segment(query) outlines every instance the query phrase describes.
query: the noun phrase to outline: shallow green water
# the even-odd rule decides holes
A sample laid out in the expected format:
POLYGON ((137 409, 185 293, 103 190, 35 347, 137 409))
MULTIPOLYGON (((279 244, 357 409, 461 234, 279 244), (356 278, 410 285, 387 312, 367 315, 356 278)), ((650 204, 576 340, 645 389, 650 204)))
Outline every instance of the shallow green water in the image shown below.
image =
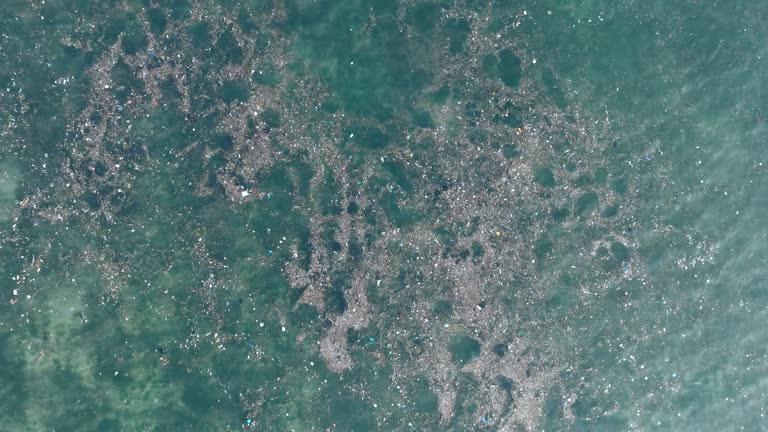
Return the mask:
POLYGON ((767 4, 754 0, 714 4, 695 2, 576 2, 218 1, 11 2, 0 4, 0 362, 0 431, 155 430, 363 431, 482 430, 506 431, 757 430, 765 429, 768 283, 768 185, 767 4))

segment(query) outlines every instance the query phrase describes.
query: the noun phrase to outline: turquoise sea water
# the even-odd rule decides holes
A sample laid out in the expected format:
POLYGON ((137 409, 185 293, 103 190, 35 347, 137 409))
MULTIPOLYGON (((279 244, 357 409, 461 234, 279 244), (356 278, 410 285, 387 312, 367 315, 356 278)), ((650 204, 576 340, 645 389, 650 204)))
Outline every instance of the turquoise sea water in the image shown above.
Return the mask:
POLYGON ((766 430, 768 206, 767 3, 757 1, 705 2, 273 1, 8 1, 0 7, 0 431, 256 430, 261 431, 521 431, 766 430))

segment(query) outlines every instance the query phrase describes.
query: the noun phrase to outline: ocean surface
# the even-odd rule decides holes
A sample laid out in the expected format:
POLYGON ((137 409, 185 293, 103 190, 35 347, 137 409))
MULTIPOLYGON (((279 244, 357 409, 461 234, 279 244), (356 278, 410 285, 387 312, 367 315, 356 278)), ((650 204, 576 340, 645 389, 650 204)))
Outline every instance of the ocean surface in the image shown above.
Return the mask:
POLYGON ((5 0, 0 3, 0 431, 760 431, 768 429, 768 4, 759 0, 708 1, 258 0, 5 0))

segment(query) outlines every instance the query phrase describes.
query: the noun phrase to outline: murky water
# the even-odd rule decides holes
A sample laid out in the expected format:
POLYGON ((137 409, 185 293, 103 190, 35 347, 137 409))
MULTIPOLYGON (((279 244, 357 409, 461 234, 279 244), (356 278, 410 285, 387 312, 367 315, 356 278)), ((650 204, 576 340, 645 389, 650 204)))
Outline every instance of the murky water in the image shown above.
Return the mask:
POLYGON ((768 302, 768 182, 767 3, 749 0, 720 4, 631 1, 618 2, 358 1, 163 1, 47 2, 10 0, 0 4, 0 338, 0 431, 51 430, 468 431, 763 430, 768 388, 765 321, 768 302))

